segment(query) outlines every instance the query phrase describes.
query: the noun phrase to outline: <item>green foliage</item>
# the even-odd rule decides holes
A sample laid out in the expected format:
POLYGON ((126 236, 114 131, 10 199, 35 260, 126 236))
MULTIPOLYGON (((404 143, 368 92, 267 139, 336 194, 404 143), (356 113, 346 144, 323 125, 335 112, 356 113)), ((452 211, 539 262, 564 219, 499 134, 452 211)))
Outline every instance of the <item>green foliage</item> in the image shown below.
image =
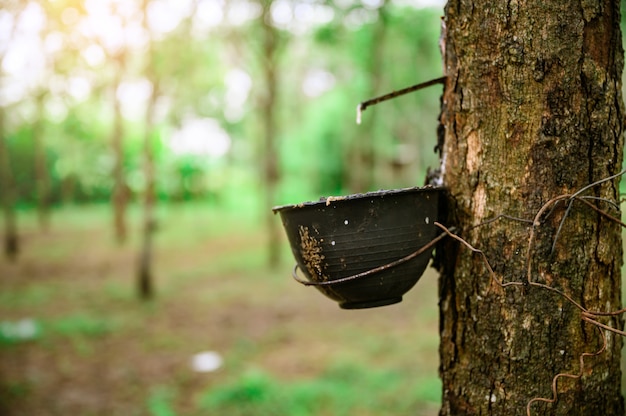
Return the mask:
MULTIPOLYGON (((35 123, 42 123, 51 194, 48 199, 53 203, 99 201, 109 201, 113 185, 111 174, 115 160, 112 147, 114 81, 119 70, 123 82, 150 77, 158 83, 164 111, 153 139, 158 195, 163 200, 209 199, 216 203, 229 198, 232 193, 256 193, 261 162, 261 131, 258 118, 266 93, 261 71, 264 62, 261 25, 255 20, 198 34, 190 19, 183 19, 176 29, 154 37, 150 48, 129 51, 127 64, 123 69, 112 55, 95 67, 87 65, 82 54, 85 46, 94 42, 76 28, 88 12, 81 6, 65 0, 43 5, 49 24, 43 34, 68 32, 67 45, 50 57, 55 84, 78 78, 89 80, 91 92, 87 98, 78 102, 52 88, 46 90, 45 109, 52 103, 64 108, 65 116, 60 118, 45 112, 17 118, 6 124, 6 134, 19 200, 22 205, 33 205, 37 202, 32 135, 35 123), (167 142, 189 116, 212 118, 219 121, 232 139, 231 153, 217 161, 205 155, 174 155, 167 142), (241 105, 239 117, 227 114, 235 93, 225 80, 232 69, 244 70, 252 81, 251 89, 241 105), (76 22, 66 23, 70 13, 63 14, 68 7, 76 8, 76 22), (149 72, 144 68, 150 59, 149 72)), ((354 168, 351 163, 367 134, 372 134, 374 148, 381 161, 376 175, 378 187, 417 185, 427 165, 436 163, 433 147, 439 96, 438 90, 423 92, 369 109, 365 116, 376 120, 365 130, 354 123, 356 104, 366 98, 442 75, 437 45, 440 20, 437 11, 388 5, 384 13, 355 4, 346 9, 336 7, 334 20, 308 31, 293 31, 276 27, 278 45, 275 68, 279 81, 277 102, 279 147, 283 180, 278 203, 348 192, 354 168), (305 96, 301 88, 310 70, 324 70, 334 78, 333 88, 314 97, 305 96), (420 150, 410 162, 413 170, 404 181, 386 179, 404 145, 420 150), (358 24, 347 24, 346 15, 362 10, 374 19, 358 24), (380 56, 374 53, 377 47, 383 52, 380 56)), ((139 196, 145 188, 143 157, 144 119, 123 121, 124 149, 124 170, 132 196, 139 196)), ((6 114, 32 111, 36 97, 32 95, 8 109, 6 114)))
POLYGON ((435 135, 438 113, 440 89, 436 87, 379 104, 363 114, 366 126, 355 125, 355 104, 378 95, 441 76, 438 42, 440 19, 439 13, 430 9, 390 8, 383 14, 384 18, 352 28, 335 20, 317 29, 311 39, 311 65, 328 71, 337 79, 334 89, 314 99, 305 99, 302 116, 297 123, 284 126, 288 133, 282 149, 285 178, 284 188, 306 189, 310 193, 309 197, 350 192, 350 179, 359 167, 354 163, 361 153, 371 146, 378 161, 374 188, 414 186, 422 182, 427 166, 437 166, 437 157, 433 151, 436 141, 435 135), (403 180, 388 173, 398 166, 412 169, 403 180), (304 172, 307 179, 306 184, 295 182, 304 172), (380 56, 375 53, 376 47, 380 49, 380 56))
POLYGON ((32 393, 32 387, 29 382, 19 381, 14 381, 10 380, 1 383, 0 386, 0 409, 5 409, 12 401, 16 401, 26 399, 28 395, 32 393))
POLYGON ((0 346, 9 346, 26 342, 38 341, 55 337, 62 337, 70 340, 75 343, 78 349, 83 352, 88 352, 90 348, 86 347, 85 340, 91 338, 99 338, 109 333, 119 326, 111 320, 106 318, 90 316, 89 314, 79 313, 51 320, 26 318, 13 321, 0 321, 0 346))
MULTIPOLYGON (((300 127, 302 132, 297 140, 286 140, 283 147, 283 161, 284 169, 288 172, 293 172, 293 175, 286 175, 283 186, 286 192, 298 190, 302 191, 302 185, 308 185, 307 192, 322 195, 328 194, 333 195, 341 194, 347 187, 345 183, 346 161, 344 156, 349 140, 349 134, 346 121, 353 117, 353 110, 345 90, 338 89, 322 96, 312 105, 305 109, 303 121, 300 127), (301 183, 303 176, 309 179, 306 184, 301 183)), ((291 195, 289 199, 294 200, 298 197, 291 195)))
POLYGON ((117 325, 112 321, 104 317, 97 317, 82 313, 78 313, 51 320, 43 320, 26 318, 15 321, 4 321, 0 322, 0 344, 4 343, 8 344, 18 342, 38 339, 44 335, 49 336, 78 337, 100 337, 112 331, 117 325))
POLYGON ((0 292, 0 306, 14 309, 19 308, 27 308, 44 304, 53 298, 57 291, 54 287, 43 285, 33 286, 21 292, 19 296, 15 296, 15 294, 8 292, 0 292))
POLYGON ((438 379, 415 380, 395 371, 369 369, 355 363, 340 363, 329 368, 317 378, 313 379, 293 381, 281 381, 259 369, 252 369, 245 372, 235 381, 212 389, 202 396, 199 402, 199 409, 217 414, 226 414, 239 416, 284 414, 301 416, 316 415, 345 415, 410 414, 416 403, 425 402, 437 403, 440 399, 440 383, 438 379))
POLYGON ((4 321, 0 322, 0 346, 5 346, 39 339, 42 332, 40 323, 36 320, 27 318, 16 321, 4 321))
POLYGON ((174 416, 177 414, 173 409, 172 403, 175 397, 175 395, 173 391, 167 387, 161 386, 152 389, 147 400, 147 406, 151 416, 174 416))
POLYGON ((341 40, 341 33, 344 27, 337 20, 333 20, 333 21, 325 25, 319 27, 314 31, 313 38, 314 42, 331 47, 338 44, 341 40))

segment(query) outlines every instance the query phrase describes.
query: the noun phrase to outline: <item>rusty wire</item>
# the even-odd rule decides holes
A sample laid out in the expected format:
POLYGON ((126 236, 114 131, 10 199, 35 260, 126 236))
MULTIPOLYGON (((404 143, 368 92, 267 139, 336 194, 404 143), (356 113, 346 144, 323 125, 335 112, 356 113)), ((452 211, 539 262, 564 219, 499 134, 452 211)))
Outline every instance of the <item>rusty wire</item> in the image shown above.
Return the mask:
MULTIPOLYGON (((552 398, 534 397, 527 404, 527 416, 531 416, 531 405, 535 402, 540 401, 548 403, 553 403, 557 401, 558 397, 557 383, 559 378, 564 378, 579 379, 584 373, 584 358, 586 357, 599 355, 606 350, 606 337, 602 330, 603 329, 616 333, 622 336, 626 336, 626 332, 617 329, 601 323, 593 319, 598 316, 613 316, 626 312, 626 308, 618 311, 604 312, 593 312, 589 311, 565 293, 560 290, 538 282, 529 281, 528 285, 545 289, 558 294, 578 308, 581 312, 581 319, 595 326, 601 335, 603 342, 602 348, 598 351, 593 353, 583 352, 579 357, 579 373, 575 374, 567 373, 559 373, 554 376, 552 383, 552 398)), ((501 282, 497 277, 483 251, 474 247, 464 239, 448 230, 448 228, 435 221, 435 225, 442 229, 447 235, 463 244, 467 248, 474 253, 479 254, 491 277, 496 284, 503 288, 511 286, 525 286, 526 282, 501 282)))
POLYGON ((341 278, 330 280, 310 281, 299 278, 297 271, 301 267, 297 264, 295 265, 291 276, 298 282, 306 286, 319 286, 332 285, 349 281, 368 276, 400 265, 415 258, 433 248, 438 242, 448 235, 449 231, 439 235, 420 248, 406 256, 391 262, 369 270, 353 275, 341 278))
POLYGON ((554 252, 554 251, 558 237, 566 219, 573 205, 574 201, 579 200, 583 200, 579 196, 588 190, 598 185, 603 183, 614 179, 626 173, 626 169, 624 169, 616 174, 602 179, 587 185, 582 188, 573 194, 568 196, 569 200, 568 206, 564 215, 559 225, 559 227, 555 236, 551 251, 554 252))
MULTIPOLYGON (((557 384, 559 378, 580 379, 584 374, 585 367, 584 366, 584 358, 589 357, 598 356, 606 350, 607 344, 606 336, 598 326, 596 327, 601 335, 603 343, 602 347, 597 351, 592 353, 584 352, 579 357, 579 371, 577 374, 565 373, 560 373, 554 376, 551 387, 552 391, 552 398, 535 397, 528 402, 526 408, 527 416, 531 416, 531 405, 535 402, 556 403, 558 396, 557 384)), ((597 325, 597 322, 589 320, 583 316, 583 320, 597 325)))

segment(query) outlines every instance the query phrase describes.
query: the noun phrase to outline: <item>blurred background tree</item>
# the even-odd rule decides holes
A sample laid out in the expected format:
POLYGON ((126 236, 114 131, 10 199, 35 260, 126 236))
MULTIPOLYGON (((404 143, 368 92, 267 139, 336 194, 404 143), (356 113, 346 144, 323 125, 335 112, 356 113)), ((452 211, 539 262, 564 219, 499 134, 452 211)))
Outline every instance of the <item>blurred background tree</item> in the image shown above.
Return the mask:
MULTIPOLYGON (((57 0, 48 2, 10 2, 0 11, 2 72, 1 108, 5 121, 2 126, 2 193, 7 237, 17 229, 12 207, 39 209, 42 228, 48 227, 50 208, 67 204, 112 203, 114 234, 121 243, 127 237, 126 205, 143 199, 146 212, 143 230, 155 228, 148 202, 169 203, 201 199, 222 207, 247 206, 253 216, 275 205, 317 198, 324 195, 421 185, 427 166, 437 164, 434 146, 440 90, 434 89, 390 101, 368 111, 361 127, 355 125, 355 104, 376 95, 442 75, 438 45, 441 10, 403 5, 388 1, 355 2, 204 0, 131 2, 118 0, 96 1, 57 0)), ((275 218, 267 217, 268 236, 274 245, 279 233, 275 218)), ((270 261, 276 263, 279 249, 270 249, 270 261)))
MULTIPOLYGON (((367 108, 360 126, 354 121, 358 102, 443 75, 439 45, 443 0, 0 0, 0 195, 4 252, 17 262, 0 261, 0 371, 0 414, 19 414, 261 414, 402 414, 433 415, 438 413, 442 387, 437 375, 439 346, 436 279, 432 271, 400 306, 348 314, 289 281, 290 263, 275 271, 263 266, 274 256, 265 246, 280 230, 280 219, 270 215, 270 206, 302 202, 325 196, 423 185, 427 168, 439 166, 436 144, 441 88, 430 88, 367 108), (186 359, 208 347, 224 354, 224 367, 216 374, 193 374, 186 359), (37 339, 19 340, 22 325, 37 339), (135 298, 149 299, 158 293, 158 298, 143 308, 135 298)), ((282 242, 283 260, 289 248, 282 242)))

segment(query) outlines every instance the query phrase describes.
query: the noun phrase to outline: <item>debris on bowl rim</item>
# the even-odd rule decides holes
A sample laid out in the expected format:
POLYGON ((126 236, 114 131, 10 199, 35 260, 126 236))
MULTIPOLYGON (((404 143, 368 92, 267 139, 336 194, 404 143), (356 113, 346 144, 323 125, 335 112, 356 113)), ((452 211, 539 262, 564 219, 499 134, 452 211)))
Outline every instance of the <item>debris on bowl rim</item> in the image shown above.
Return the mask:
POLYGON ((347 201, 356 199, 378 197, 384 197, 384 196, 415 191, 443 190, 443 188, 430 185, 422 187, 414 187, 373 191, 365 193, 359 193, 342 196, 334 196, 322 197, 317 201, 309 201, 296 204, 290 204, 272 207, 272 211, 276 213, 283 210, 302 208, 312 206, 319 206, 323 205, 328 206, 334 202, 347 201))

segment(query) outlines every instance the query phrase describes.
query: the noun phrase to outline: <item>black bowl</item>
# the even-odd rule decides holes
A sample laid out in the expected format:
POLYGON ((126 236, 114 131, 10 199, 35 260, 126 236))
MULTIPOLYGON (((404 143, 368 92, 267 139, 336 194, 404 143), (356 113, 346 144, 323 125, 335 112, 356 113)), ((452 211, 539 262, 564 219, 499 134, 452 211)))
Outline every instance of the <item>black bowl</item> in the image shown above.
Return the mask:
POLYGON ((431 256, 433 244, 429 246, 439 232, 434 223, 438 218, 438 204, 441 188, 425 187, 373 192, 339 197, 329 197, 316 202, 309 202, 272 208, 280 216, 297 263, 293 277, 307 285, 314 285, 326 296, 338 302, 342 309, 355 309, 382 306, 400 302, 403 295, 415 285, 426 268, 431 256), (296 274, 298 267, 308 280, 299 279, 296 274))

